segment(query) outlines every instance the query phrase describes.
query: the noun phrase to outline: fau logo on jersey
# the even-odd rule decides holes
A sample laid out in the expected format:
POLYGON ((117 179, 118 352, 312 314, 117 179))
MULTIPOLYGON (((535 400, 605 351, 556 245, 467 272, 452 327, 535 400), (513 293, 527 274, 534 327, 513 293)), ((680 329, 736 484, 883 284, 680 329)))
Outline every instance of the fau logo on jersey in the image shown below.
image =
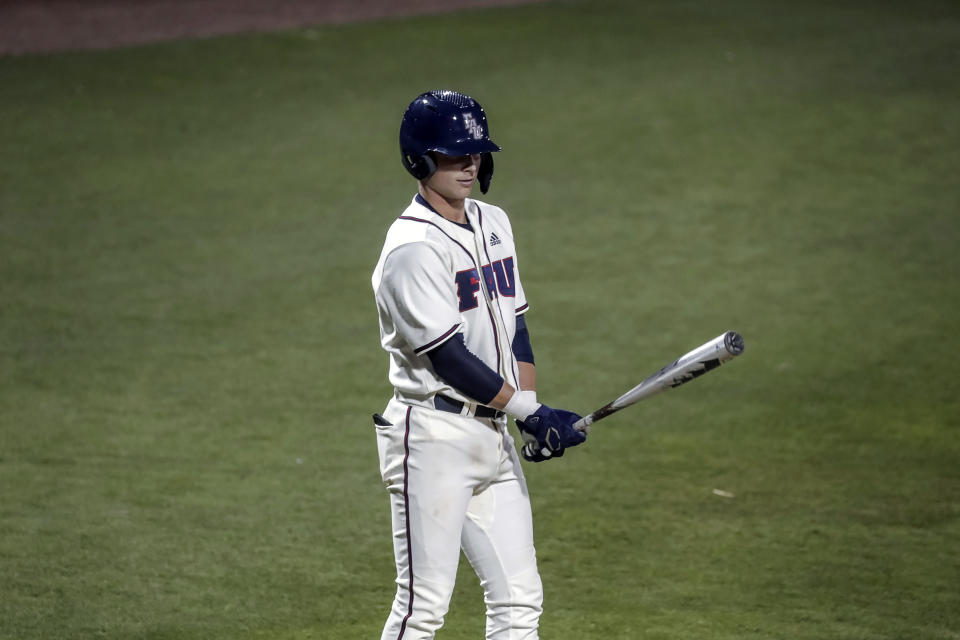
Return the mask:
MULTIPOLYGON (((481 267, 486 284, 486 288, 492 298, 499 294, 505 297, 515 297, 515 283, 514 260, 512 256, 481 267)), ((455 276, 459 301, 459 310, 463 312, 476 308, 478 304, 477 294, 481 287, 477 269, 473 268, 457 272, 455 276)))

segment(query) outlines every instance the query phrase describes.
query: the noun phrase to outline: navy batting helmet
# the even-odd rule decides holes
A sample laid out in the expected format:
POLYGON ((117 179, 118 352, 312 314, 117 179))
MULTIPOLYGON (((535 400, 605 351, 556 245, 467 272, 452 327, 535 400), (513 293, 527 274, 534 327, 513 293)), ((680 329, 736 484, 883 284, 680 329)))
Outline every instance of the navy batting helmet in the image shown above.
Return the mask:
POLYGON ((426 179, 436 171, 437 165, 429 153, 434 152, 455 157, 481 153, 481 162, 478 173, 478 179, 482 193, 487 193, 493 173, 493 161, 491 153, 502 150, 490 138, 485 112, 478 102, 466 95, 455 91, 437 90, 421 94, 408 106, 401 123, 399 138, 403 166, 418 180, 426 179))

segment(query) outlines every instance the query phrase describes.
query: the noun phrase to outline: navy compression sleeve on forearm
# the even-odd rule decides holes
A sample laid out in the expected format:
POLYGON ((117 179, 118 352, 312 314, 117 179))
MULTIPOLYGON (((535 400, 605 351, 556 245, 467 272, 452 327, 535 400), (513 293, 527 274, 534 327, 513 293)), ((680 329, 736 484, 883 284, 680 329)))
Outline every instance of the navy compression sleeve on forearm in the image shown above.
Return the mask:
POLYGON ((518 362, 526 362, 530 364, 535 364, 530 338, 524 315, 520 315, 516 317, 516 329, 515 336, 512 343, 512 350, 518 362))
POLYGON ((465 347, 463 335, 459 333, 427 353, 435 371, 441 379, 461 393, 483 404, 489 403, 499 392, 505 380, 465 347))

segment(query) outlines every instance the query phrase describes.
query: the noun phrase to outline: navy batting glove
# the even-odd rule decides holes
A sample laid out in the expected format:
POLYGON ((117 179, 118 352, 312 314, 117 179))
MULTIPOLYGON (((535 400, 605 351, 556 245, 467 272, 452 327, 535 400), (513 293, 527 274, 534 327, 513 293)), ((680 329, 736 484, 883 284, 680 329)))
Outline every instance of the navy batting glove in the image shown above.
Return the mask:
POLYGON ((536 440, 531 437, 527 440, 528 434, 524 434, 525 444, 520 451, 522 456, 526 461, 537 463, 564 456, 565 449, 561 448, 555 451, 548 448, 541 448, 537 445, 536 440))
POLYGON ((582 443, 587 439, 587 434, 573 428, 573 425, 583 418, 574 412, 560 409, 556 409, 555 412, 560 419, 562 424, 561 432, 564 447, 572 447, 582 443))
POLYGON ((539 462, 562 456, 565 448, 575 446, 585 441, 586 434, 576 430, 572 427, 582 417, 572 411, 558 410, 542 405, 536 412, 525 419, 516 423, 523 436, 525 443, 521 453, 526 460, 533 462, 539 462))

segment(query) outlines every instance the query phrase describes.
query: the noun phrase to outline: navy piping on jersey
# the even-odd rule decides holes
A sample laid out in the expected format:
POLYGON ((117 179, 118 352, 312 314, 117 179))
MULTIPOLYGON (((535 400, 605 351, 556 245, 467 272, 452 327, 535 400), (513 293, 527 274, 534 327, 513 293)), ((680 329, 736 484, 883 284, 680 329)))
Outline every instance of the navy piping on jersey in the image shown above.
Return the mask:
MULTIPOLYGON (((484 252, 488 264, 492 264, 487 247, 486 235, 484 231, 482 222, 483 216, 481 208, 475 203, 478 219, 478 224, 484 252)), ((494 334, 498 357, 498 371, 500 363, 500 347, 497 335, 498 332, 495 330, 494 334)), ((496 306, 502 324, 506 329, 506 324, 503 317, 503 310, 498 302, 496 306)), ((520 385, 516 375, 511 366, 511 372, 514 378, 515 388, 519 389, 520 385)), ((495 323, 495 319, 491 317, 491 319, 495 323)), ((487 305, 489 311, 490 304, 487 305)), ((492 315, 492 311, 489 313, 492 315)))
POLYGON ((461 323, 458 323, 454 325, 447 331, 439 337, 432 341, 414 350, 416 355, 420 355, 447 339, 449 337, 460 327, 461 323))
POLYGON ((410 216, 403 216, 403 215, 398 218, 402 220, 413 221, 428 224, 435 227, 449 239, 462 249, 470 258, 473 262, 473 256, 460 242, 453 238, 448 234, 438 225, 432 221, 410 216))
POLYGON ((497 356, 497 365, 496 370, 499 371, 502 357, 501 347, 499 342, 498 331, 495 319, 488 303, 486 306, 490 320, 493 326, 493 334, 497 356))
POLYGON ((529 304, 525 304, 515 310, 515 314, 519 315, 527 311, 529 307, 529 304))

